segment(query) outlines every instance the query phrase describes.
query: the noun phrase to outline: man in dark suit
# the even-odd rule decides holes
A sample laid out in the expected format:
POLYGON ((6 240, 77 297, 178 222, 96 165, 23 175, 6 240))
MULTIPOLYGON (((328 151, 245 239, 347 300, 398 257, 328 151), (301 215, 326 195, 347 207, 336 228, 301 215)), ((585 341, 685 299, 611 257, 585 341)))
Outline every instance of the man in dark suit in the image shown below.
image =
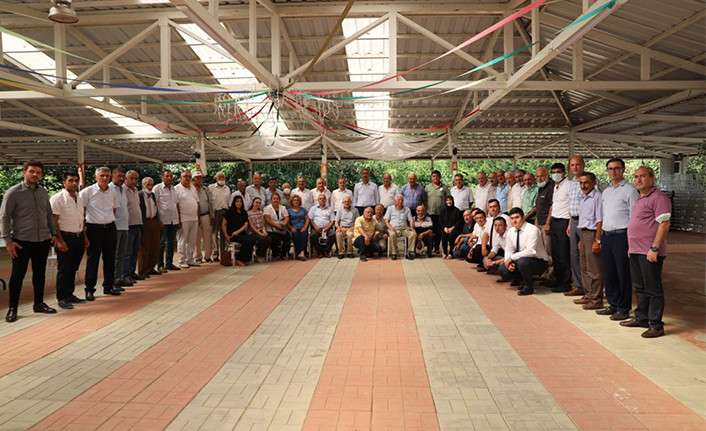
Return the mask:
POLYGON ((139 263, 138 270, 140 276, 145 277, 152 275, 160 275, 161 273, 155 270, 155 266, 159 261, 159 246, 162 226, 159 218, 158 207, 154 193, 152 191, 154 184, 154 180, 148 176, 142 179, 142 190, 138 192, 140 209, 141 209, 143 221, 143 233, 139 256, 139 263))

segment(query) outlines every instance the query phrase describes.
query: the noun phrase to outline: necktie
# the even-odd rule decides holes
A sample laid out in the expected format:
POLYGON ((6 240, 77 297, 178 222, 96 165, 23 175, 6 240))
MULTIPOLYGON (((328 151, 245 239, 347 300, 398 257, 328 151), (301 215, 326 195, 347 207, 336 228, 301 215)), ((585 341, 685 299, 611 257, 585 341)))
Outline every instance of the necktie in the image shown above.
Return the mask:
POLYGON ((492 251, 493 241, 493 236, 494 222, 491 226, 490 235, 489 247, 492 251))
POLYGON ((516 241, 516 252, 520 251, 520 231, 518 228, 517 232, 516 241))

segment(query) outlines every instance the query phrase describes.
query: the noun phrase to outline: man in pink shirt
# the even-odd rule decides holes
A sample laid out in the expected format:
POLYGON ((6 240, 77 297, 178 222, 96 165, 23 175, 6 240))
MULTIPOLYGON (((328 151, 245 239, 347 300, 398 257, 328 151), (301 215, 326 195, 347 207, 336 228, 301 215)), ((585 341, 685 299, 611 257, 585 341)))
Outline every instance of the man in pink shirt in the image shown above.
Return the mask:
POLYGON ((666 239, 670 227, 671 209, 671 202, 668 196, 655 187, 655 174, 651 168, 642 166, 634 173, 634 184, 640 195, 632 210, 627 232, 628 238, 631 280, 637 295, 637 304, 635 318, 619 323, 623 326, 648 328, 641 336, 647 338, 655 338, 664 335, 662 316, 664 308, 664 294, 662 284, 662 273, 663 263, 666 256, 666 239))

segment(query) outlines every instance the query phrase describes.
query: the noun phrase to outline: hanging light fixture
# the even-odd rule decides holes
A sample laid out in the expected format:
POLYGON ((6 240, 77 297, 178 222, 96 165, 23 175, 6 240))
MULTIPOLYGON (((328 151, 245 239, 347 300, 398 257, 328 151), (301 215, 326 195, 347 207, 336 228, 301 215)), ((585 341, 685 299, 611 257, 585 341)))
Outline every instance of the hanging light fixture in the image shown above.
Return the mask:
POLYGON ((78 17, 76 13, 72 8, 72 0, 51 0, 53 6, 50 8, 48 16, 49 19, 55 22, 65 24, 71 24, 75 23, 79 21, 78 17))

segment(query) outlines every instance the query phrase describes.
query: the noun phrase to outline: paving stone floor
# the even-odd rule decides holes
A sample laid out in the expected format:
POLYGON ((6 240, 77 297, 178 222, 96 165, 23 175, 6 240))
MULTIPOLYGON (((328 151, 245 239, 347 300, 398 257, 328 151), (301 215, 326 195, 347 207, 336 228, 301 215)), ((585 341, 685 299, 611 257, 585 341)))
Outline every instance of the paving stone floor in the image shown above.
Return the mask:
POLYGON ((214 264, 159 276, 138 284, 120 297, 103 297, 54 316, 33 315, 23 304, 17 324, 0 324, 0 430, 442 430, 706 430, 706 350, 700 341, 706 333, 696 325, 682 332, 678 324, 695 320, 692 300, 688 319, 667 316, 668 336, 654 340, 641 339, 639 331, 625 328, 574 305, 569 298, 540 290, 533 296, 524 298, 463 262, 435 258, 410 261, 335 259, 277 262, 240 268, 227 268, 214 264))

